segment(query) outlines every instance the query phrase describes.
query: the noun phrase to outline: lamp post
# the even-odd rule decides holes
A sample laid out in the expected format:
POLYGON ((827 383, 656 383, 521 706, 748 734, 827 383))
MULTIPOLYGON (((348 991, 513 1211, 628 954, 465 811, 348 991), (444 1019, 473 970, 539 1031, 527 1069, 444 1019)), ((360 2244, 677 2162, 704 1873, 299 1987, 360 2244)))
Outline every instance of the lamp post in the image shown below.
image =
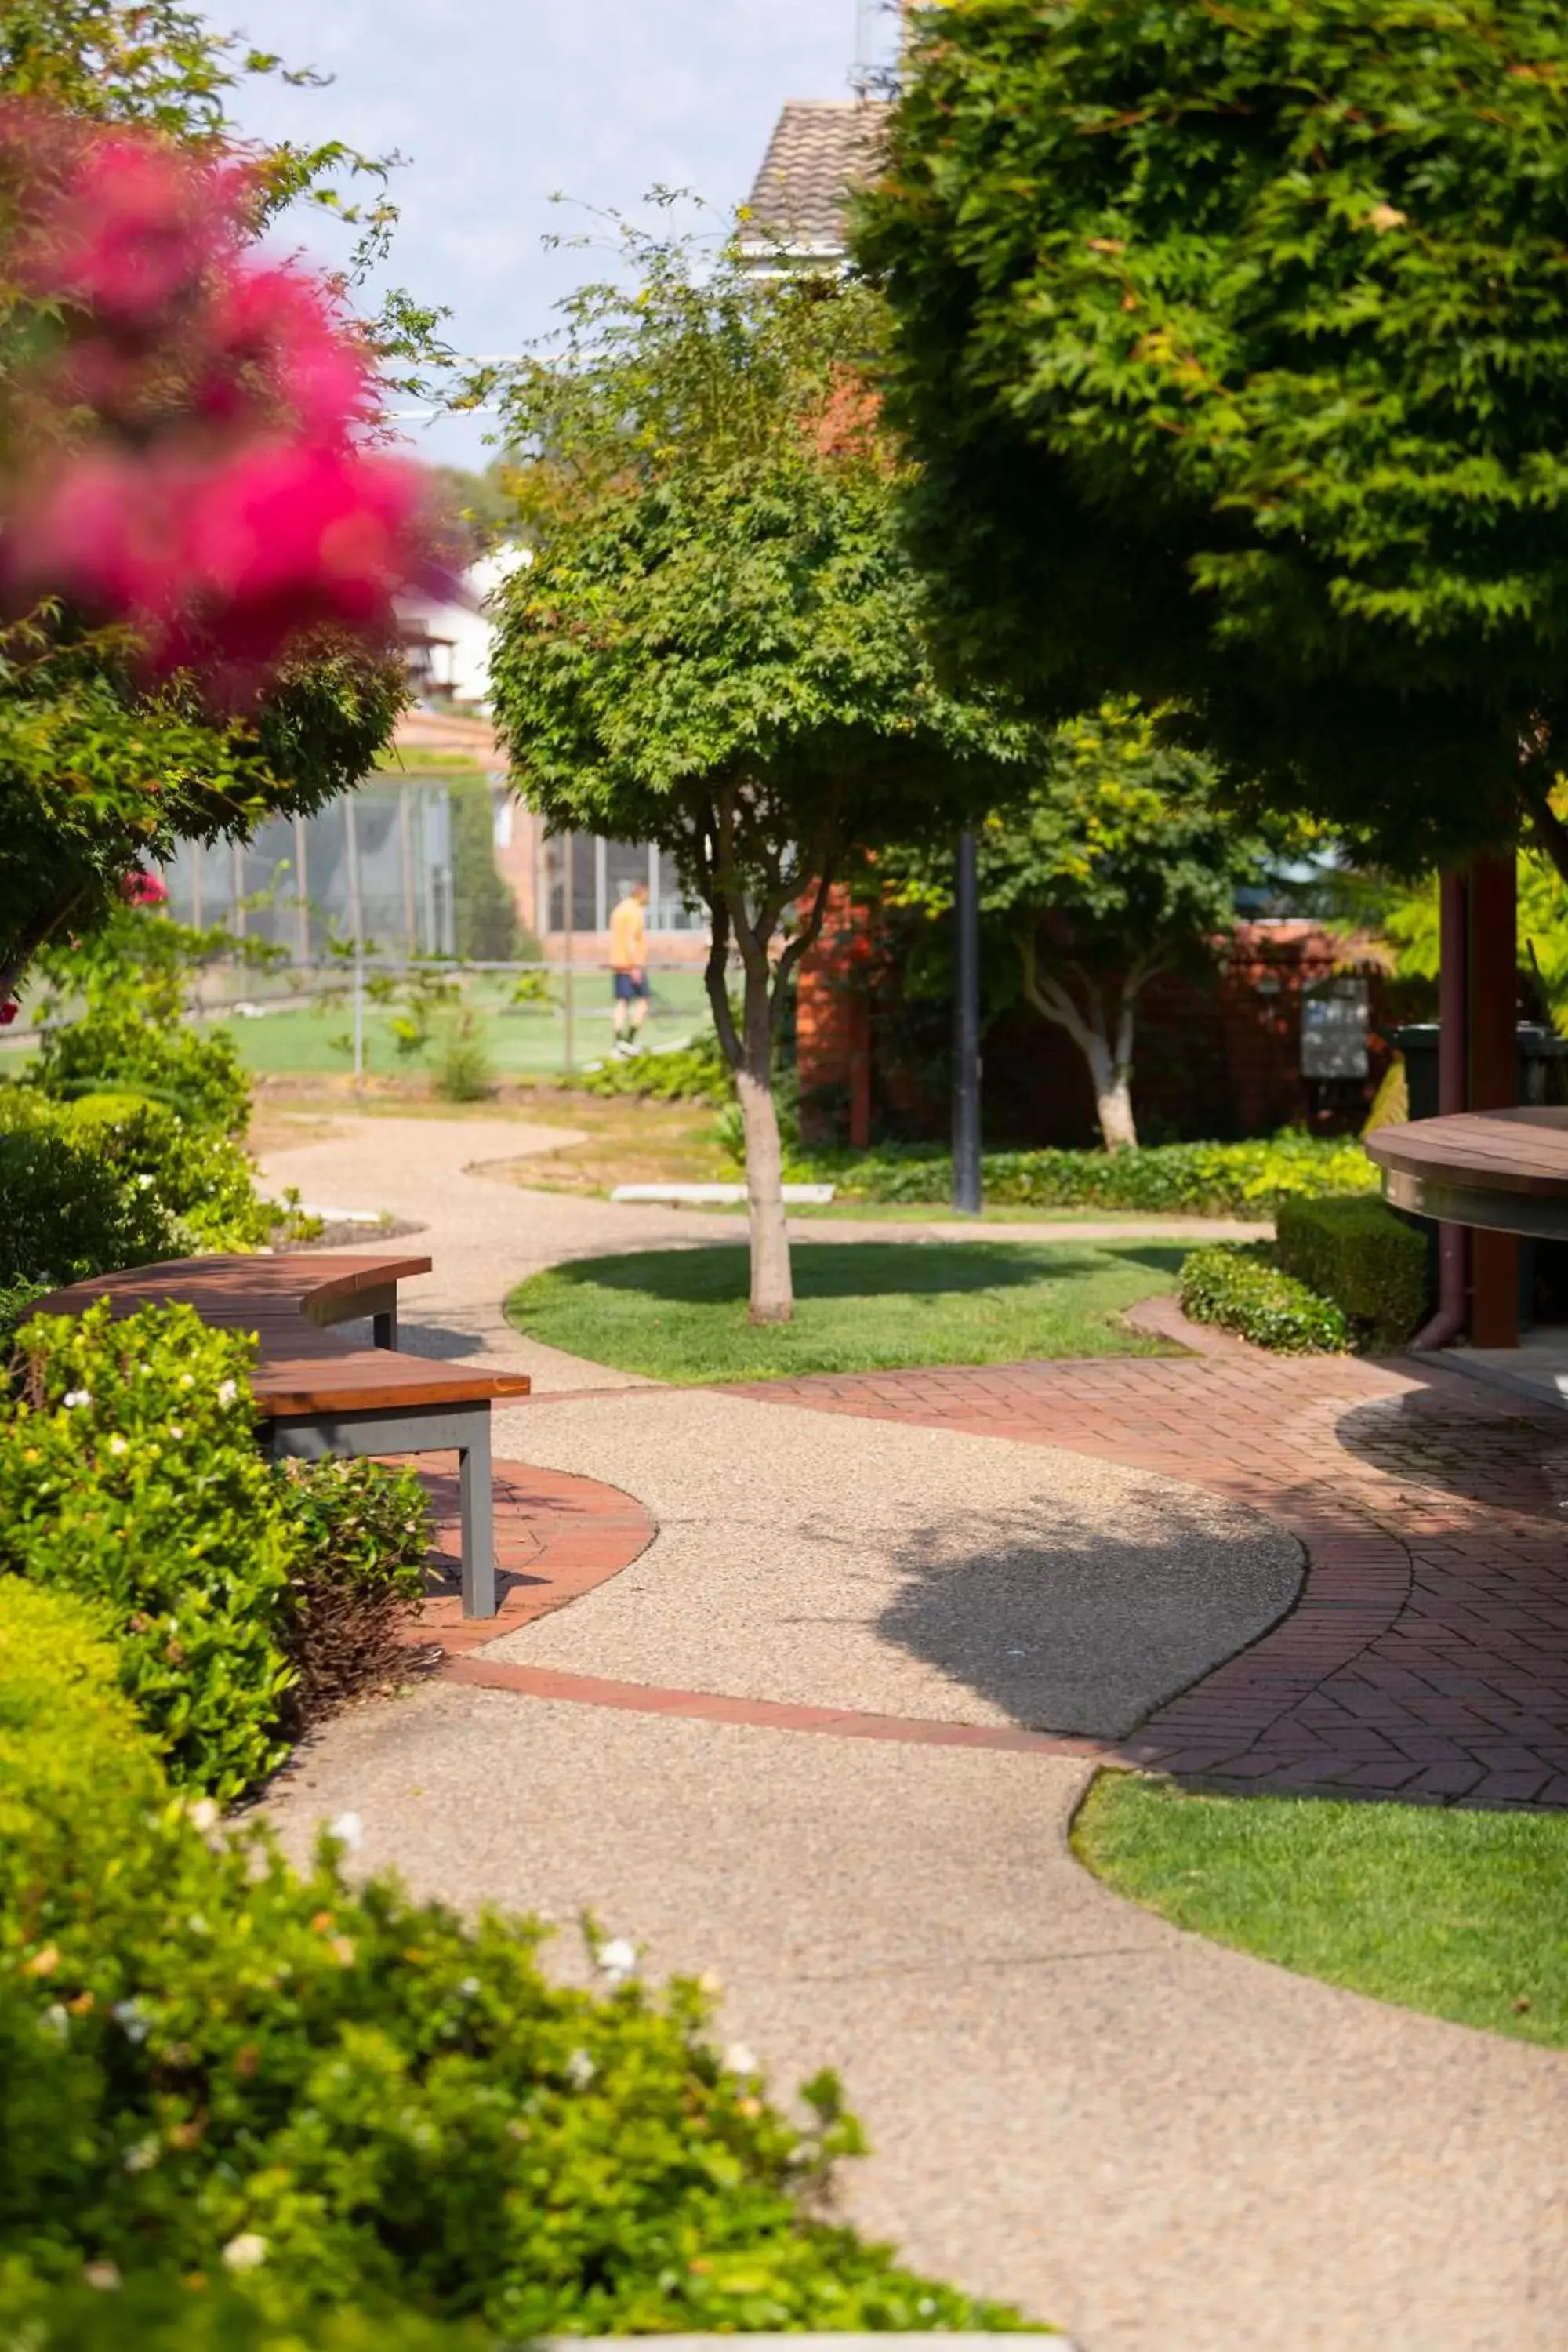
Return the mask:
POLYGON ((955 964, 952 1126, 952 1208, 960 1214, 978 1215, 982 1207, 981 1140, 981 1089, 978 882, 976 841, 973 831, 959 835, 956 845, 954 904, 955 964))

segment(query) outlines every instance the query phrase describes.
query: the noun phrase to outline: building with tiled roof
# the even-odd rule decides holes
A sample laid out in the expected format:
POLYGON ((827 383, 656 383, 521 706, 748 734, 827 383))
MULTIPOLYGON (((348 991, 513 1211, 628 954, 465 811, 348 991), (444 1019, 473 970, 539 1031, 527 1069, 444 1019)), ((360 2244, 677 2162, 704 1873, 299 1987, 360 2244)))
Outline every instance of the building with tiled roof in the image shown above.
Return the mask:
POLYGON ((784 104, 748 200, 742 238, 742 250, 763 267, 798 268, 841 262, 845 252, 845 215, 848 195, 870 177, 877 165, 887 106, 883 100, 863 98, 842 100, 794 100, 784 104))

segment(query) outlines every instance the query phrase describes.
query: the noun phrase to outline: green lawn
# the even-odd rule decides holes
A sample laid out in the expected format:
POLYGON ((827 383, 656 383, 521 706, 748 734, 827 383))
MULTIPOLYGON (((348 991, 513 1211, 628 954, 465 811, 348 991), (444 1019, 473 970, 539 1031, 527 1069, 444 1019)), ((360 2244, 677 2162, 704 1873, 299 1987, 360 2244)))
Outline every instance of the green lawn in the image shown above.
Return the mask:
MULTIPOLYGON (((317 1007, 304 1004, 213 1023, 230 1031, 247 1068, 259 1074, 321 1074, 352 1068, 352 1004, 341 995, 317 1007)), ((552 1076, 568 1068, 563 1001, 546 1006, 515 1006, 509 1002, 509 984, 500 976, 475 975, 467 984, 464 1000, 479 1016, 481 1039, 498 1076, 552 1076)), ((656 1047, 686 1036, 707 1024, 706 995, 700 971, 654 972, 652 1009, 643 1034, 646 1044, 656 1047)), ((596 969, 583 969, 570 981, 574 1030, 571 1067, 604 1058, 613 1044, 610 975, 596 969)), ((387 1013, 369 1004, 364 1024, 367 1067, 374 1076, 418 1075, 428 1070, 432 1055, 412 1061, 399 1055, 387 1013)), ((563 1000, 567 983, 559 972, 551 977, 558 1000, 563 1000)))
POLYGON ((1098 1779, 1077 1822, 1074 1847, 1088 1866, 1118 1891, 1184 1927, 1299 1971, 1415 2010, 1558 2048, 1568 2047, 1568 1817, 1343 1801, 1189 1795, 1158 1781, 1114 1772, 1098 1779))
POLYGON ((1118 1313, 1139 1300, 1172 1289, 1184 1251, 1180 1245, 975 1243, 796 1244, 793 1253, 798 1311, 790 1326, 753 1328, 747 1322, 747 1252, 741 1245, 646 1252, 576 1261, 530 1278, 511 1294, 506 1308, 513 1324, 536 1339, 596 1361, 676 1382, 783 1378, 813 1372, 1161 1351, 1158 1343, 1123 1328, 1118 1313))

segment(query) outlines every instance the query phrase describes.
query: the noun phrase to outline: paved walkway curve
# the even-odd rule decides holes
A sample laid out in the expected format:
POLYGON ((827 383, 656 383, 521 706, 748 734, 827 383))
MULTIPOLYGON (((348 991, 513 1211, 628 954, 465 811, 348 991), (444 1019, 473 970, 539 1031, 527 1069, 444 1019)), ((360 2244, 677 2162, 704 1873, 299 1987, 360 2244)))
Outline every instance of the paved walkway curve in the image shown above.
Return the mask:
MULTIPOLYGON (((1557 2351, 1568 2336, 1568 2061, 1338 1992, 1186 1936, 1109 1894, 1071 1860, 1068 1829, 1094 1765, 1016 1730, 1071 1709, 1101 1745, 1236 1651, 1292 1623, 1300 1547, 1246 1497, 1048 1441, 1038 1417, 1026 1444, 900 1412, 870 1426, 854 1402, 644 1389, 637 1397, 607 1390, 540 1399, 500 1418, 500 1452, 582 1499, 591 1480, 658 1521, 655 1541, 572 1602, 456 1660, 453 1673, 523 1670, 553 1696, 443 1680, 339 1719, 301 1759, 274 1808, 288 1841, 302 1847, 320 1816, 350 1806, 366 1821, 365 1856, 459 1904, 492 1899, 571 1919, 584 1907, 647 1945, 650 1970, 716 1969, 727 1986, 723 2020, 787 2085, 825 2061, 839 2066, 877 2149, 846 2186, 850 2211, 924 2264, 1065 2324, 1089 2352, 1557 2351), (887 1717, 895 1737, 815 1736, 733 1708, 802 1709, 837 1676, 842 1712, 887 1717), (1178 1650, 1197 1608, 1208 1653, 1195 1670, 1178 1650), (595 1676, 623 1699, 581 1704, 595 1676), (712 1708, 704 1718, 668 1705, 669 1691, 712 1708), (1106 1671, 1074 1677, 1087 1646, 1106 1671)), ((487 1183, 452 1168, 473 1138, 423 1146, 441 1168, 429 1238, 438 1261, 461 1264, 475 1325, 484 1269, 511 1275, 492 1227, 464 1238, 487 1183)), ((518 1255, 648 1243, 643 1213, 512 1192, 518 1255)), ((1041 1370, 1194 1373, 1202 1366, 1134 1361, 1041 1370)), ((351 1201, 328 1147, 308 1190, 351 1201)), ((398 1137, 398 1183, 413 1189, 416 1140, 398 1137)), ((683 1215, 670 1238, 704 1237, 683 1215)))

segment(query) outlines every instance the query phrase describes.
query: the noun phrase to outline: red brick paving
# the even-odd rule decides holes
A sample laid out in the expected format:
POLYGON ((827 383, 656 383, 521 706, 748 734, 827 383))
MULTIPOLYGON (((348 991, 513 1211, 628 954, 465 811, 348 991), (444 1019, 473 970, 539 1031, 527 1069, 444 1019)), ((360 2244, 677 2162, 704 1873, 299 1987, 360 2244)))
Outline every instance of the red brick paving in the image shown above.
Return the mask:
POLYGON ((1173 1477, 1255 1507, 1296 1533, 1309 1557, 1306 1581, 1294 1609, 1262 1638, 1163 1706, 1114 1751, 1121 1759, 1219 1785, 1531 1808, 1568 1806, 1568 1576, 1564 1573, 1563 1514, 1568 1511, 1568 1419, 1414 1359, 1385 1366, 1337 1358, 1284 1360, 1186 1328, 1165 1304, 1150 1319, 1202 1347, 1199 1356, 941 1369, 750 1384, 731 1392, 864 1418, 909 1421, 1068 1449, 1173 1477))
POLYGON ((565 1604, 633 1562, 657 1531, 651 1517, 637 1500, 601 1482, 502 1460, 493 1464, 498 1615, 489 1620, 463 1620, 458 1586, 459 1538, 457 1471, 430 1472, 425 1456, 418 1464, 435 1509, 437 1556, 447 1566, 433 1565, 431 1595, 406 1637, 412 1645, 437 1640, 448 1662, 565 1604))

